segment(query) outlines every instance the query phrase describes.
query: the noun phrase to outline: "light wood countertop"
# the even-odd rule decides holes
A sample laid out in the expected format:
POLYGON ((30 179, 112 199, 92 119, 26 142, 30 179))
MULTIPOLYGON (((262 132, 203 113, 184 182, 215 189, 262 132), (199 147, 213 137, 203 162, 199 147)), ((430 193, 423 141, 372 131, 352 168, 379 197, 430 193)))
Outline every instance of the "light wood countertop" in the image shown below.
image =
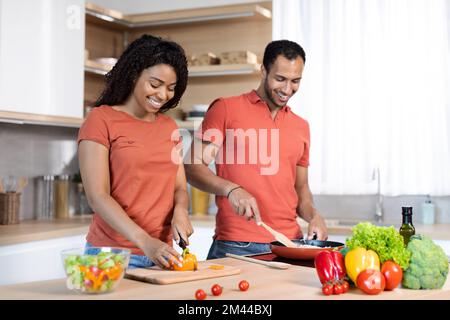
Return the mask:
POLYGON ((41 220, 26 220, 22 221, 18 224, 6 225, 0 225, 0 245, 10 245, 34 241, 46 240, 55 238, 80 235, 81 234, 86 234, 92 219, 91 214, 86 216, 79 216, 67 219, 41 220))
MULTIPOLYGON (((0 225, 0 246, 16 244, 34 241, 44 240, 61 237, 73 236, 87 233, 92 218, 92 214, 65 219, 45 220, 26 220, 14 225, 0 225)), ((429 236, 433 239, 444 240, 450 240, 450 224, 443 224, 425 225, 415 224, 416 232, 429 236)), ((332 235, 351 235, 351 225, 339 225, 337 219, 327 219, 326 222, 328 229, 328 233, 332 235)), ((194 228, 198 227, 211 228, 215 227, 215 215, 209 215, 207 216, 190 216, 194 228)), ((304 232, 306 232, 307 224, 303 220, 301 225, 304 232)))
POLYGON ((232 276, 166 285, 158 285, 123 279, 115 291, 111 293, 96 295, 77 294, 66 289, 65 279, 61 279, 4 286, 0 286, 0 300, 11 299, 34 299, 46 300, 59 299, 63 300, 82 299, 92 300, 103 299, 113 300, 122 299, 145 300, 192 300, 196 290, 202 288, 208 293, 207 300, 293 300, 312 299, 341 300, 355 299, 360 300, 403 300, 450 299, 450 276, 442 289, 430 290, 413 290, 398 288, 393 291, 386 291, 374 296, 367 295, 358 289, 352 287, 347 294, 324 296, 321 292, 321 285, 314 268, 298 266, 291 266, 286 270, 273 269, 265 266, 229 258, 215 260, 215 263, 238 267, 242 270, 241 274, 232 276), (211 286, 216 283, 224 287, 222 296, 214 297, 209 293, 211 286), (248 292, 240 292, 237 288, 238 282, 243 279, 247 280, 250 284, 248 292))

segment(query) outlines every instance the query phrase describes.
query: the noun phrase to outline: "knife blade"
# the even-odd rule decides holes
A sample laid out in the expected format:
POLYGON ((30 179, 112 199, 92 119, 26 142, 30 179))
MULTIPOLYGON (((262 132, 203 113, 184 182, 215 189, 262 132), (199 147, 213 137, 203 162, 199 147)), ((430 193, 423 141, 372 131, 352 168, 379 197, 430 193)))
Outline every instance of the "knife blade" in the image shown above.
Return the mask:
POLYGON ((180 238, 178 245, 179 245, 181 249, 185 250, 187 247, 186 241, 182 238, 180 234, 179 235, 179 240, 180 238))

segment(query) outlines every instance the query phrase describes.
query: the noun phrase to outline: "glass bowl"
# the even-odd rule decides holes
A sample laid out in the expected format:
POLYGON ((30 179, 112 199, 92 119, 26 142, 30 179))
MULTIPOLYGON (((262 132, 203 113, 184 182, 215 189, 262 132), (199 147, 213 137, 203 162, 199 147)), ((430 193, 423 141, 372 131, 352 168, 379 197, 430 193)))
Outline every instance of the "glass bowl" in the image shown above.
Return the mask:
POLYGON ((95 294, 111 292, 117 287, 124 275, 130 259, 131 251, 127 249, 111 247, 87 247, 85 248, 68 249, 61 252, 62 261, 67 278, 66 283, 68 289, 80 293, 84 293, 95 294))

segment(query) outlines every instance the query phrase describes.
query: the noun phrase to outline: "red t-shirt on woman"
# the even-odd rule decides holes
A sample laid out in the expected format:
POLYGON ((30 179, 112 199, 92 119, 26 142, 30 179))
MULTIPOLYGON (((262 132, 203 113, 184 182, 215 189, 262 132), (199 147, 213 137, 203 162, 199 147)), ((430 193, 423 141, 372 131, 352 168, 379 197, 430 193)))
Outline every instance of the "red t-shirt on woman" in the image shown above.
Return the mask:
MULTIPOLYGON (((110 194, 124 210, 130 218, 150 235, 172 245, 171 222, 173 212, 175 183, 178 166, 172 159, 172 155, 175 151, 179 142, 179 135, 178 128, 174 120, 164 114, 158 114, 154 122, 139 120, 124 112, 116 110, 109 106, 101 106, 93 109, 90 113, 80 129, 78 137, 78 143, 83 140, 90 140, 105 146, 109 151, 110 194)), ((111 227, 101 218, 99 214, 95 213, 86 240, 94 246, 111 246, 127 248, 131 249, 133 254, 144 254, 139 248, 111 227)))

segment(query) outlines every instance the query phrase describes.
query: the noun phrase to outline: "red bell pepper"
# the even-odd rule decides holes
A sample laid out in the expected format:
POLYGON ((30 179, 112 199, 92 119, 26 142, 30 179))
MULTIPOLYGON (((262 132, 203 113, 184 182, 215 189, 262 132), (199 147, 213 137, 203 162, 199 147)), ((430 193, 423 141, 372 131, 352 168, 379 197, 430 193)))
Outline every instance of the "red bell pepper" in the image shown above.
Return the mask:
POLYGON ((315 258, 315 267, 321 283, 323 284, 327 283, 333 285, 337 283, 342 282, 346 275, 344 256, 338 251, 327 251, 325 250, 318 253, 315 258))

